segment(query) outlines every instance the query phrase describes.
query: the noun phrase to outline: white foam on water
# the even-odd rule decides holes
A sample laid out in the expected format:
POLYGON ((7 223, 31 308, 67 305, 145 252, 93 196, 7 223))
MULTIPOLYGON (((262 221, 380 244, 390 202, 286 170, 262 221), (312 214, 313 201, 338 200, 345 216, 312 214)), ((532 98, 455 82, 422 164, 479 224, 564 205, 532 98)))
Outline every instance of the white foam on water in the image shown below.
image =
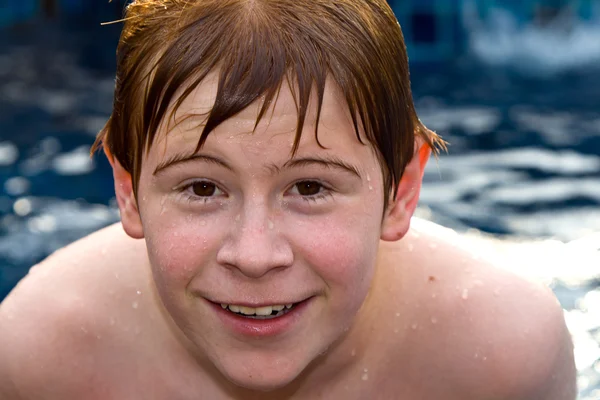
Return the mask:
POLYGON ((81 146, 71 152, 62 154, 58 156, 52 161, 52 165, 55 172, 61 175, 66 175, 70 176, 75 175, 82 175, 91 172, 95 167, 94 160, 90 157, 89 148, 88 146, 81 146))
POLYGON ((17 147, 13 143, 9 142, 0 142, 0 166, 9 166, 15 163, 19 156, 19 152, 17 147))
POLYGON ((95 205, 79 202, 29 197, 29 198, 20 199, 28 203, 18 207, 27 207, 27 213, 22 213, 23 217, 19 218, 9 215, 0 220, 0 227, 9 233, 0 237, 0 257, 18 265, 27 265, 92 232, 118 220, 118 213, 116 209, 100 205, 95 205))
POLYGON ((600 6, 595 7, 594 14, 590 20, 582 20, 568 7, 562 10, 552 21, 542 24, 531 21, 522 22, 513 12, 497 5, 487 10, 487 17, 483 18, 477 10, 477 3, 473 0, 463 0, 462 23, 468 32, 469 48, 472 54, 485 63, 496 66, 511 67, 527 73, 547 76, 566 71, 589 67, 597 68, 600 64, 600 6))
POLYGON ((533 204, 541 202, 562 202, 577 197, 585 197, 594 201, 600 203, 600 179, 596 178, 552 178, 543 180, 524 182, 520 182, 512 184, 508 184, 501 187, 488 190, 480 196, 481 201, 486 202, 500 203, 508 205, 524 205, 533 204))
POLYGON ((483 169, 490 170, 517 168, 531 168, 545 172, 566 175, 577 175, 591 173, 600 173, 600 156, 583 154, 568 150, 555 151, 541 148, 517 148, 515 149, 496 150, 492 152, 476 152, 467 154, 451 155, 445 155, 441 156, 438 163, 429 163, 426 172, 437 175, 445 175, 449 172, 455 176, 466 176, 475 171, 483 169))

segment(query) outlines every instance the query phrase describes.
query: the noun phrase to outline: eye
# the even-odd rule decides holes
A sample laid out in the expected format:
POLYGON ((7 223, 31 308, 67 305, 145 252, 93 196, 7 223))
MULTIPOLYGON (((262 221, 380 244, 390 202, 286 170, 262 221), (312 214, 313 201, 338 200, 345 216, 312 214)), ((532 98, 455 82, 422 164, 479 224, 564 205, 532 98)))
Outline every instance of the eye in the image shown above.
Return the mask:
POLYGON ((309 197, 318 195, 324 187, 319 182, 313 181, 302 181, 295 184, 295 187, 300 195, 309 197))
POLYGON ((189 186, 194 195, 201 197, 212 197, 218 190, 217 186, 213 183, 206 181, 199 181, 191 184, 189 186))

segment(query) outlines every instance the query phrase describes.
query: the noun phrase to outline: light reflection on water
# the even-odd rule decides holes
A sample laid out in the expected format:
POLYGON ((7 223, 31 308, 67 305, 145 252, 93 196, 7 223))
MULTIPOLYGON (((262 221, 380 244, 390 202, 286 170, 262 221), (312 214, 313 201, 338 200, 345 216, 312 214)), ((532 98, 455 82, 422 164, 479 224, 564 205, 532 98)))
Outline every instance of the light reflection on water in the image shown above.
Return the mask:
MULTIPOLYGON (((560 300, 576 345, 576 355, 582 399, 594 399, 600 386, 600 259, 600 114, 598 110, 600 80, 577 79, 554 82, 551 91, 544 82, 532 82, 500 72, 490 75, 475 72, 477 68, 464 70, 447 68, 442 72, 414 72, 413 77, 418 109, 425 124, 441 133, 451 143, 450 152, 428 166, 419 215, 470 235, 485 244, 506 264, 551 286, 560 300), (489 236, 479 231, 486 231, 507 236, 489 236)), ((118 214, 111 201, 112 186, 110 170, 100 155, 93 162, 85 155, 94 135, 102 126, 110 109, 113 81, 110 71, 94 71, 81 65, 77 55, 80 49, 65 38, 59 48, 37 51, 35 44, 25 43, 13 48, 0 48, 0 282, 0 297, 25 273, 28 267, 53 251, 99 228, 117 220, 118 214)))

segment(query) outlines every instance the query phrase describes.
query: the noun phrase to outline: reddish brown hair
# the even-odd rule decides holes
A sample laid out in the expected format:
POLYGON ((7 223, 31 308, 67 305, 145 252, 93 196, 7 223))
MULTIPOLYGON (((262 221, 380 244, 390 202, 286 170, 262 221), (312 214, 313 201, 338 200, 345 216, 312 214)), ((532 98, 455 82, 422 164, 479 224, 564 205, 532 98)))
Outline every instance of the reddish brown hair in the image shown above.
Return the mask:
POLYGON ((358 140, 364 143, 360 131, 378 152, 386 189, 395 193, 404 168, 414 155, 415 134, 436 152, 445 144, 438 136, 424 127, 418 119, 414 107, 410 87, 407 54, 400 27, 386 0, 135 0, 127 7, 122 34, 117 51, 117 75, 112 116, 94 143, 93 152, 104 143, 108 150, 132 176, 134 190, 137 194, 143 154, 152 145, 161 122, 172 106, 171 117, 179 106, 210 72, 218 70, 219 80, 215 104, 207 115, 198 141, 198 150, 213 129, 257 100, 265 98, 256 124, 269 108, 284 80, 289 82, 296 100, 298 118, 295 144, 291 155, 296 151, 304 124, 311 93, 317 96, 318 122, 326 79, 333 79, 341 89, 351 113, 358 140))

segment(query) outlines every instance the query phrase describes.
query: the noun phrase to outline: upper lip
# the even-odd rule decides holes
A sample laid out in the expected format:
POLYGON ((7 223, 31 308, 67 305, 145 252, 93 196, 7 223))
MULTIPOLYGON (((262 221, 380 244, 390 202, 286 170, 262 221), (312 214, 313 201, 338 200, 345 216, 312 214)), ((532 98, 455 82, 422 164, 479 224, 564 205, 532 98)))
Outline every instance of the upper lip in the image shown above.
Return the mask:
POLYGON ((242 306, 252 308, 258 308, 262 307, 280 305, 295 304, 299 303, 308 299, 308 297, 301 300, 276 302, 276 301, 263 302, 259 302, 237 301, 222 301, 208 300, 216 304, 222 304, 242 306))

